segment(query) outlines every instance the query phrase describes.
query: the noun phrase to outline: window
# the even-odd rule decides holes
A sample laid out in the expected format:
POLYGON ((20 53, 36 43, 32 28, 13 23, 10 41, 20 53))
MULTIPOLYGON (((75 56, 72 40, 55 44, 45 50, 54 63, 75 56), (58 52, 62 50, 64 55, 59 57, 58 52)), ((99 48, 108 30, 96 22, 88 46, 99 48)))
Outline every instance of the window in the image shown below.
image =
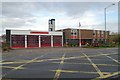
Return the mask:
POLYGON ((53 29, 51 28, 49 28, 49 31, 53 31, 53 29))
POLYGON ((76 35, 76 33, 73 34, 76 35))
POLYGON ((72 29, 71 31, 71 35, 72 35, 76 36, 77 34, 77 29, 72 29))
POLYGON ((73 35, 73 31, 71 34, 73 35))

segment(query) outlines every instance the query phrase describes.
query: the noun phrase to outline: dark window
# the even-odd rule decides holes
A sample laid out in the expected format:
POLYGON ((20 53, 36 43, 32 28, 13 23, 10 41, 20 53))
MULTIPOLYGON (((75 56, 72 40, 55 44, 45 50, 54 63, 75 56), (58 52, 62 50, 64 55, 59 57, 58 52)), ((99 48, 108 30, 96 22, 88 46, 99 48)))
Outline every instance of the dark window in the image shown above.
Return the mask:
POLYGON ((53 31, 53 29, 51 28, 49 28, 49 31, 53 31))
POLYGON ((74 34, 76 35, 76 31, 74 34))
POLYGON ((51 30, 52 31, 53 31, 52 27, 51 30))

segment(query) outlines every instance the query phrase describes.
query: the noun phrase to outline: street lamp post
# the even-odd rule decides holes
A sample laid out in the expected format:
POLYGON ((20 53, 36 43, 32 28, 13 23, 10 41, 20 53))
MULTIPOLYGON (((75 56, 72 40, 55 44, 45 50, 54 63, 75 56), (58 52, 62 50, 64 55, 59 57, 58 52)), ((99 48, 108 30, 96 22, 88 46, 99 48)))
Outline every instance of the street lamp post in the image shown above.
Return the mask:
POLYGON ((81 42, 82 38, 81 37, 81 32, 80 27, 81 25, 79 21, 79 47, 81 47, 81 42))
POLYGON ((116 4, 112 4, 110 5, 105 8, 104 8, 105 20, 105 43, 106 45, 107 37, 106 26, 106 9, 116 4))

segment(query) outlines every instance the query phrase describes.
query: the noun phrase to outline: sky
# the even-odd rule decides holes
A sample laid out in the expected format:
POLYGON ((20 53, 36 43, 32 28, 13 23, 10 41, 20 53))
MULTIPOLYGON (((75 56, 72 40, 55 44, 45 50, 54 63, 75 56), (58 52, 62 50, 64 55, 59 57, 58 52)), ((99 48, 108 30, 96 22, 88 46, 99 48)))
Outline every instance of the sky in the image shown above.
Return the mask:
POLYGON ((44 31, 48 31, 48 20, 53 18, 55 21, 56 30, 68 28, 79 28, 79 21, 81 24, 81 29, 91 29, 104 30, 105 28, 104 23, 105 25, 104 18, 104 9, 108 6, 114 3, 115 5, 112 6, 107 8, 106 15, 107 19, 106 20, 107 26, 106 26, 108 31, 114 32, 118 32, 118 2, 53 2, 39 2, 35 1, 35 2, 22 1, 16 2, 18 1, 9 2, 5 0, 5 1, 0 3, 1 7, 0 5, 1 15, 0 13, 1 20, 0 18, 0 23, 2 26, 2 28, 0 28, 0 34, 5 34, 5 30, 7 29, 11 29, 28 30, 35 30, 44 31))

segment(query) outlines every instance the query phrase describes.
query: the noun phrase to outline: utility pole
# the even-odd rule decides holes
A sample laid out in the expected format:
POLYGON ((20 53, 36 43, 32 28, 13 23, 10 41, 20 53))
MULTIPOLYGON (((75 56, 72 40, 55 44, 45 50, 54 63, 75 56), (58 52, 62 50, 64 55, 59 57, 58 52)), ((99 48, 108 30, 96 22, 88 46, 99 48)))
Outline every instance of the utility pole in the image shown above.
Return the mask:
POLYGON ((106 9, 116 4, 110 4, 112 5, 108 5, 105 9, 104 7, 104 11, 105 23, 105 46, 107 41, 107 37, 106 24, 106 9))
POLYGON ((81 36, 81 32, 80 27, 81 25, 79 21, 79 45, 81 48, 81 38, 82 40, 81 36))

